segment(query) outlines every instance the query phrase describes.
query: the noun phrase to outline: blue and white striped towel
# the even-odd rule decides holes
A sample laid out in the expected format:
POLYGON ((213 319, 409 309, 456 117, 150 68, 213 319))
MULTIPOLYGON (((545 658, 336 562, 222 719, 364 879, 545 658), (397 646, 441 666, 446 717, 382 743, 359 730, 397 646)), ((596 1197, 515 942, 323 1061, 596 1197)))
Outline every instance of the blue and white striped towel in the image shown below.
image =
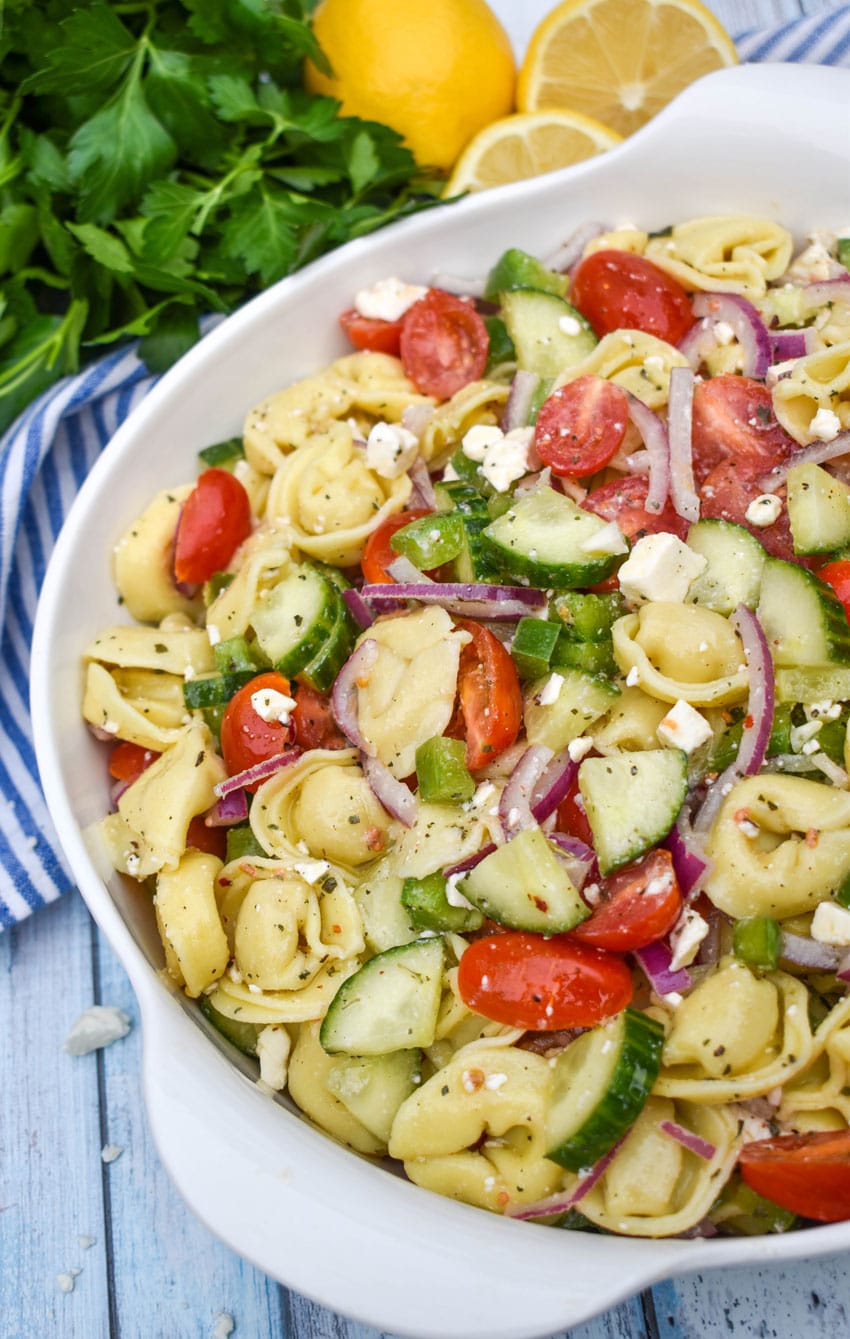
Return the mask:
MULTIPOLYGON (((0 929, 13 925, 69 888, 71 881, 38 784, 28 700, 30 646, 37 599, 53 544, 76 492, 104 445, 154 382, 133 352, 123 349, 52 388, 29 407, 0 443, 0 756, 0 929)), ((850 4, 813 17, 790 21, 777 28, 744 33, 736 41, 742 61, 787 61, 850 66, 850 4)))

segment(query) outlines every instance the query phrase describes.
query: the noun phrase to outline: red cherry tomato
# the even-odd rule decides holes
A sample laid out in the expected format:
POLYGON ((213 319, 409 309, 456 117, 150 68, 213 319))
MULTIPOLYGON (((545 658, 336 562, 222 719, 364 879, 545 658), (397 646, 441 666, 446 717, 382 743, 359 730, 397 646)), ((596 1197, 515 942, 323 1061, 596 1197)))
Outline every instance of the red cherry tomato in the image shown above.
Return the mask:
POLYGON ((308 685, 304 684, 297 687, 295 693, 297 705, 291 716, 295 743, 304 750, 317 748, 336 749, 348 747, 348 742, 337 726, 331 711, 330 697, 308 685))
POLYGON ((682 905, 682 896, 673 870, 670 852, 662 848, 651 852, 640 860, 610 875, 604 882, 605 899, 594 910, 590 918, 575 928, 570 935, 581 942, 616 952, 625 952, 646 946, 666 934, 678 918, 682 905))
POLYGON ((818 576, 830 586, 844 607, 846 615, 850 621, 850 560, 844 559, 839 559, 827 564, 818 571, 818 576))
POLYGON ((643 257, 619 250, 599 250, 580 261, 573 274, 570 290, 570 301, 587 318, 599 338, 618 329, 637 329, 676 345, 695 322, 689 295, 677 280, 643 257))
POLYGON ((594 474, 608 464, 622 443, 628 423, 628 402, 625 392, 615 384, 595 375, 585 375, 558 388, 542 403, 535 426, 534 444, 542 462, 559 475, 582 477, 594 474))
POLYGON ((594 839, 587 818, 578 783, 578 771, 575 776, 566 795, 557 809, 557 830, 579 840, 592 847, 594 839))
POLYGON ((452 737, 466 739, 466 765, 473 772, 487 766, 515 742, 522 724, 523 701, 515 664, 503 644, 487 629, 469 620, 458 620, 458 625, 471 634, 472 641, 462 648, 458 676, 458 706, 446 733, 452 737))
MULTIPOLYGON (((745 515, 751 502, 765 491, 759 481, 760 472, 753 473, 751 468, 730 459, 718 464, 705 479, 700 490, 700 515, 704 518, 718 518, 734 522, 752 533, 772 557, 796 561, 799 565, 812 566, 811 560, 795 556, 788 514, 784 506, 776 522, 766 527, 754 526, 745 515)), ((785 487, 774 490, 785 500, 785 487)))
POLYGON ((388 516, 368 537, 361 561, 361 567, 366 581, 370 583, 391 583, 393 579, 386 569, 399 555, 392 547, 390 541, 397 531, 413 521, 429 514, 428 509, 411 509, 388 516))
POLYGON ((160 756, 157 752, 127 741, 121 741, 114 746, 110 754, 108 766, 109 774, 115 779, 131 784, 160 756))
MULTIPOLYGON (((263 689, 272 689, 288 696, 290 692, 289 680, 275 670, 256 676, 236 692, 227 704, 221 723, 221 750, 229 775, 235 775, 284 751, 292 738, 292 728, 277 721, 266 722, 254 709, 251 700, 254 693, 263 689)), ((245 787, 250 792, 256 791, 260 781, 245 787)))
POLYGON ((400 348, 404 371, 420 392, 444 400, 469 383, 482 377, 486 366, 489 343, 489 336, 483 320, 470 303, 439 289, 430 290, 409 308, 402 320, 400 348))
POLYGON ((251 511, 249 498, 242 484, 228 471, 212 467, 203 472, 182 507, 175 538, 174 571, 177 581, 192 584, 202 583, 226 567, 238 546, 251 534, 251 511))
POLYGON ((402 324, 401 319, 392 321, 362 316, 356 309, 352 308, 342 313, 339 318, 339 323, 344 333, 355 348, 399 356, 402 324))
POLYGON ((773 409, 771 393, 764 384, 742 376, 726 374, 695 383, 693 401, 692 446, 694 472, 697 484, 701 485, 715 466, 732 459, 738 468, 754 477, 763 475, 797 449, 796 444, 777 421, 773 409))
POLYGON ((648 480, 638 474, 615 480, 591 491, 582 503, 583 507, 609 521, 615 521, 628 539, 634 541, 647 534, 669 531, 684 539, 689 524, 675 512, 671 503, 667 502, 661 512, 648 512, 645 507, 648 488, 648 480))
POLYGON ((458 993, 471 1010, 509 1026, 549 1032, 567 1028, 592 1026, 620 1012, 631 1002, 633 989, 631 973, 623 959, 560 935, 549 938, 527 932, 511 932, 477 939, 463 952, 458 971, 458 993))
POLYGON ((783 1135, 746 1144, 740 1154, 739 1164, 743 1180, 759 1194, 786 1209, 807 1218, 830 1223, 850 1219, 850 1129, 840 1130, 783 1135))
POLYGON ((226 828, 220 827, 208 826, 204 821, 203 815, 198 815, 191 820, 187 833, 186 846, 216 856, 221 860, 225 860, 227 843, 226 836, 226 828))

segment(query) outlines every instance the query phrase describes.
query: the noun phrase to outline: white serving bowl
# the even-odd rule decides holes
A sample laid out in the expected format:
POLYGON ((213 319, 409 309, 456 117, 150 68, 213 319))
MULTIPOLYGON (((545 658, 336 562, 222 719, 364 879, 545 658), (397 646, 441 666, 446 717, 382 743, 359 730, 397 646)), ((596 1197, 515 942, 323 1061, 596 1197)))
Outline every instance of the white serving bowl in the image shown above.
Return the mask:
POLYGON ((80 720, 80 650, 99 628, 119 617, 108 559, 116 538, 157 489, 192 478, 198 448, 239 431, 246 410, 266 394, 323 365, 345 350, 335 319, 357 290, 390 273, 425 282, 436 272, 478 276, 511 244, 545 257, 583 221, 630 222, 652 229, 701 214, 747 212, 770 215, 802 237, 810 228, 846 229, 850 223, 850 163, 848 151, 849 74, 827 68, 774 65, 734 68, 704 78, 625 144, 582 165, 433 211, 348 245, 267 291, 213 331, 165 376, 115 436, 82 488, 57 544, 42 593, 33 646, 32 699, 38 761, 49 808, 79 888, 123 963, 137 992, 144 1033, 143 1086, 153 1133, 164 1162, 190 1207, 224 1241, 275 1278, 320 1302, 383 1329, 424 1339, 532 1339, 577 1324, 659 1278, 678 1272, 816 1255, 850 1246, 850 1223, 751 1239, 649 1241, 571 1233, 510 1221, 437 1197, 344 1149, 285 1106, 260 1093, 224 1041, 212 1042, 200 1016, 166 988, 158 973, 162 955, 149 910, 135 888, 113 872, 96 869, 81 832, 110 806, 103 754, 80 720))

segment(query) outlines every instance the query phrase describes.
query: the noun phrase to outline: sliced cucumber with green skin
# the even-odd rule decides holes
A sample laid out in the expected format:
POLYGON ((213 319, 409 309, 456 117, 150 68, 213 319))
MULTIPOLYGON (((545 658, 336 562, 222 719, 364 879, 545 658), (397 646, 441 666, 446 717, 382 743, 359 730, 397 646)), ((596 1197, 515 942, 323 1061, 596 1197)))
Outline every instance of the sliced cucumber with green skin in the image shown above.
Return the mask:
POLYGON ((338 601, 337 619, 317 655, 297 673, 296 679, 324 693, 329 692, 340 669, 351 654, 358 631, 340 597, 338 601))
POLYGON ((509 248, 499 259, 489 273, 485 287, 484 298, 493 301, 505 292, 517 289, 531 289, 555 294, 563 298, 568 286, 568 280, 566 276, 548 268, 537 258, 519 248, 509 248))
POLYGON ((526 580, 537 586, 569 589, 593 585, 607 577, 621 561, 621 555, 592 555, 582 549, 582 544, 607 526, 605 520, 579 507, 567 497, 548 487, 541 487, 514 500, 506 512, 481 532, 483 548, 506 575, 526 580))
POLYGON ((591 353, 598 341, 586 319, 563 298, 555 294, 523 288, 501 294, 501 313, 516 351, 518 366, 546 378, 555 379, 566 369, 578 364, 591 353))
POLYGON ((485 370, 485 376, 490 376, 494 369, 503 364, 515 361, 516 353, 504 322, 499 316, 492 315, 484 317, 484 322, 488 335, 488 345, 487 364, 485 370))
POLYGON ((535 827, 524 830, 480 861, 458 885, 464 896, 486 916, 507 927, 547 934, 567 932, 589 916, 590 911, 541 830, 535 827))
POLYGON ((222 468, 232 470, 238 461, 245 458, 244 448, 242 438, 234 437, 210 445, 202 449, 198 453, 199 458, 205 468, 222 468))
POLYGON ((265 592, 252 608, 249 618, 261 650, 283 675, 293 676, 303 669, 318 653, 332 632, 339 617, 341 600, 338 590, 324 575, 309 565, 298 565, 289 570, 280 582, 265 592))
POLYGON ((529 744, 547 746, 557 753, 574 739, 585 733, 586 729, 611 709, 620 694, 620 689, 607 678, 570 668, 564 668, 557 671, 558 678, 553 681, 551 674, 545 675, 531 685, 525 696, 524 716, 529 744))
POLYGON ((219 1033, 246 1055, 257 1056, 257 1037, 262 1029, 262 1025, 245 1022, 229 1018, 214 1008, 208 996, 201 995, 198 1002, 201 1011, 219 1033))
POLYGON ((565 668, 577 669, 591 674, 614 675, 619 671, 614 655, 612 639, 582 642, 574 641, 563 635, 558 642, 552 655, 551 668, 559 672, 565 668))
POLYGON ((370 960, 343 983, 331 1002, 320 1029, 320 1042, 327 1053, 360 1056, 385 1055, 395 1051, 429 1046, 433 1043, 441 999, 445 951, 442 938, 434 937, 390 948, 370 960))
MULTIPOLYGON (((456 480, 438 485, 436 491, 440 509, 459 513, 463 529, 463 544, 452 565, 452 579, 461 582, 488 582, 498 578, 501 570, 484 548, 481 536, 492 520, 488 507, 487 497, 468 481, 456 480)), ((485 479, 481 476, 482 487, 490 488, 485 479)))
POLYGON ((325 1078, 325 1086, 351 1113, 369 1131, 384 1143, 388 1142, 393 1121, 400 1106, 412 1093, 421 1081, 422 1054, 417 1048, 378 1056, 358 1057, 341 1057, 335 1062, 325 1078))
POLYGON ((256 668, 203 676, 187 681, 183 684, 183 696, 186 707, 191 710, 202 708, 221 706, 227 703, 241 687, 250 682, 260 671, 256 668))
POLYGON ((450 905, 447 895, 447 879, 439 872, 434 872, 422 878, 405 878, 402 885, 401 902, 417 930, 465 933, 479 929, 484 921, 482 915, 477 909, 450 905))
POLYGON ((687 600, 727 616, 741 603, 754 609, 758 602, 762 574, 767 555, 759 541, 740 525, 721 519, 704 519, 690 526, 687 538, 688 547, 705 558, 708 564, 705 571, 691 584, 687 600))
POLYGON ((675 748, 624 752, 597 758, 586 758, 579 768, 579 787, 592 833, 600 871, 603 876, 637 859, 666 836, 674 824, 687 793, 688 781, 687 754, 675 748))
POLYGON ((790 467, 787 476, 787 506, 795 553, 807 555, 832 552, 850 543, 850 487, 816 464, 805 463, 790 467))
POLYGON ((663 1024, 647 1015, 628 1008, 608 1022, 581 1035, 560 1054, 553 1068, 551 1099, 546 1122, 547 1158, 575 1172, 591 1168, 625 1135, 642 1111, 660 1070, 664 1038, 663 1024))
POLYGON ((764 566, 757 613, 776 666, 820 666, 850 664, 850 630, 843 607, 830 587, 806 569, 780 559, 768 559, 764 566))
POLYGON ((457 510, 430 514, 413 521, 396 532, 390 539, 391 548, 408 559, 422 570, 426 571, 442 565, 458 557, 464 545, 464 534, 462 516, 457 510))
POLYGON ((812 703, 826 700, 839 701, 850 701, 850 666, 803 668, 781 668, 776 671, 775 680, 777 701, 781 703, 812 703))

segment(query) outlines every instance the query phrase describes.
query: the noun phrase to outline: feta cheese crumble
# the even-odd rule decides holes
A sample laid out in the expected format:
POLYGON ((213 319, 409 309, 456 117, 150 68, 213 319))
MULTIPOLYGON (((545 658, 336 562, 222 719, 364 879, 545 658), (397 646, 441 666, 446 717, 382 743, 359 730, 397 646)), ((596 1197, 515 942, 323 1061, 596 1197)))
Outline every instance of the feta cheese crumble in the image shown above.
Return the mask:
POLYGON ((251 696, 251 706, 258 716, 267 723, 278 722, 285 726, 289 724, 290 714, 297 705, 296 700, 273 688, 265 688, 255 691, 251 696))
POLYGON ((628 552, 629 546, 625 536, 616 522, 612 521, 581 542, 579 546, 580 550, 592 556, 597 555, 601 556, 616 555, 628 552))
POLYGON ((782 500, 775 494, 768 493, 757 496, 746 509, 745 515, 748 522, 761 528, 767 527, 775 523, 782 511, 782 500))
POLYGON ((354 300, 354 306, 358 314, 366 318, 393 321, 399 320, 411 306, 428 292, 427 288, 417 285, 408 284, 397 277, 392 276, 380 280, 370 287, 356 292, 354 300))
POLYGON ((634 605, 648 601, 683 602, 693 581, 704 572, 708 562, 704 556, 696 553, 675 535, 664 532, 645 536, 637 542, 619 572, 620 589, 627 600, 634 605))
POLYGON ((483 475, 497 492, 503 492, 529 471, 528 454, 534 429, 526 427, 515 429, 506 434, 495 425, 475 425, 462 438, 462 452, 471 460, 479 464, 483 475))
POLYGON ((291 1041, 288 1033, 282 1025, 270 1025, 261 1029, 257 1036, 256 1049, 260 1067, 260 1080, 274 1091, 281 1091, 286 1087, 291 1041))
POLYGON ((104 1146, 101 1151, 101 1158, 103 1163, 107 1165, 113 1163, 123 1154, 124 1150, 123 1146, 111 1143, 104 1146))
POLYGON ((564 676, 556 672, 552 672, 545 684, 537 696, 538 703, 542 706, 548 706, 553 704, 557 701, 564 683, 564 676))
POLYGON ((712 737, 712 727, 703 715, 683 699, 679 699, 659 724, 656 731, 657 737, 666 745, 680 749, 689 755, 712 737))
POLYGON ((811 937, 819 942, 841 946, 850 946, 850 911, 832 902, 826 901, 818 904, 812 920, 810 929, 811 937))
POLYGON ((293 868, 306 883, 313 885, 329 871, 330 867, 329 862, 323 859, 310 859, 312 860, 298 861, 294 862, 293 868))
POLYGON ((826 442, 832 441, 841 431, 841 421, 836 413, 827 407, 821 406, 817 411, 809 423, 808 432, 810 439, 826 442))
POLYGON ((406 472, 418 456, 419 450, 418 438, 411 432, 400 425, 379 421, 372 426, 367 439, 366 448, 366 465, 381 477, 391 479, 399 477, 406 472))
POLYGON ((709 926, 706 920, 690 907, 686 907, 671 931, 669 939, 672 955, 668 971, 676 971, 688 965, 694 961, 700 945, 709 933, 709 926))
POLYGON ((130 1017, 123 1011, 113 1006, 94 1005, 79 1016, 72 1026, 63 1043, 63 1049, 70 1054, 80 1056, 105 1047, 122 1038, 129 1032, 131 1024, 130 1017))

